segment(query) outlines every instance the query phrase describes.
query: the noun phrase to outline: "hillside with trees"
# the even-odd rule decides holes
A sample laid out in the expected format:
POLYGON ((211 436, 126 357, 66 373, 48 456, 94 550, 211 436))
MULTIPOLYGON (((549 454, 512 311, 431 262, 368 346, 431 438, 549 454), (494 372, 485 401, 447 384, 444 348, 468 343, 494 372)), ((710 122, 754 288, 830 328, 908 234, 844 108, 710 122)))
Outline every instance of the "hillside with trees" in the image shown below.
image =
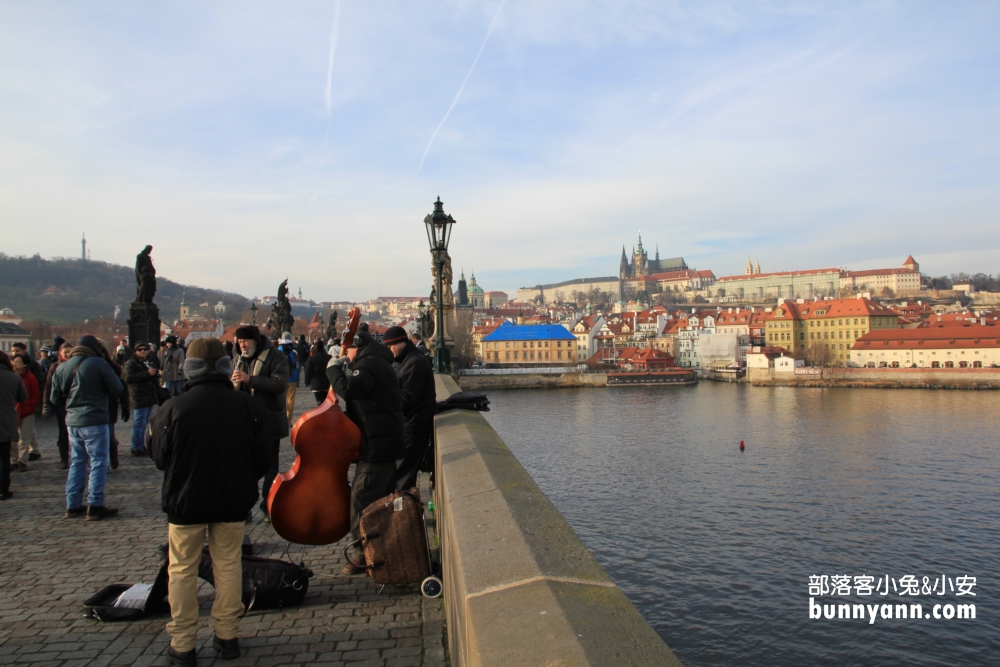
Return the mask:
MULTIPOLYGON (((12 257, 0 252, 0 308, 11 308, 22 320, 58 325, 100 320, 124 324, 128 317, 129 304, 137 298, 134 268, 99 261, 61 258, 46 260, 37 255, 30 257, 12 257), (115 318, 116 305, 120 310, 115 318)), ((186 291, 186 300, 192 310, 214 318, 214 306, 221 301, 227 307, 224 319, 237 319, 248 307, 249 299, 238 294, 180 284, 157 275, 157 289, 154 300, 159 307, 162 321, 171 322, 178 317, 180 302, 186 291)))

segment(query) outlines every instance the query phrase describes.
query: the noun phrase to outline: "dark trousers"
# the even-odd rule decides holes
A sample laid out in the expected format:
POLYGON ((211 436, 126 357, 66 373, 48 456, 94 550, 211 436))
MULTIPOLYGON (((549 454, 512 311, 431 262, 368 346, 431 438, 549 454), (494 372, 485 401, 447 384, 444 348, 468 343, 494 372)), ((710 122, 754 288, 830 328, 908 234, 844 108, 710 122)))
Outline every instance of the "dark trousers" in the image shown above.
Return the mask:
POLYGON ((10 449, 11 441, 0 442, 0 494, 4 494, 9 491, 10 483, 10 449))
POLYGON ((273 481, 278 473, 280 443, 280 439, 274 439, 268 444, 269 467, 263 479, 262 496, 260 507, 261 511, 267 511, 267 500, 273 481))
MULTIPOLYGON (((362 511, 372 503, 390 494, 395 490, 396 474, 396 466, 394 460, 382 462, 367 462, 359 461, 356 465, 355 474, 351 489, 351 532, 354 540, 360 539, 360 533, 359 524, 362 511)), ((360 552, 360 547, 355 550, 360 552)))
POLYGON ((61 461, 68 462, 70 457, 69 446, 69 440, 68 429, 65 422, 66 412, 64 408, 54 406, 58 430, 57 445, 61 461))
POLYGON ((408 489, 417 485, 417 477, 419 473, 419 468, 428 450, 433 422, 433 416, 431 418, 415 425, 407 424, 404 436, 406 443, 405 455, 397 469, 397 480, 396 489, 408 489))
POLYGON ((329 391, 313 391, 314 396, 316 400, 317 405, 322 404, 326 397, 329 391))

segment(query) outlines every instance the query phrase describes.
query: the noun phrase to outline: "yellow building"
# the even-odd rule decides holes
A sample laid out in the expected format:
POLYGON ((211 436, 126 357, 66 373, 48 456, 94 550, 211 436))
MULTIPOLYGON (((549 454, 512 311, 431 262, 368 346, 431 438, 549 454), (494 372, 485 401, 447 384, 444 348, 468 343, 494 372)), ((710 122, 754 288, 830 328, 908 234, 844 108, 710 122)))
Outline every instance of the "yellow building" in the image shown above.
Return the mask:
POLYGON ((505 323, 482 338, 480 353, 484 363, 497 366, 552 365, 577 363, 576 352, 577 339, 563 325, 517 325, 505 323))
POLYGON ((825 345, 829 349, 831 362, 837 365, 843 365, 850 361, 853 342, 870 331, 884 329, 899 329, 898 314, 864 297, 853 299, 838 299, 798 303, 786 302, 779 304, 766 319, 766 344, 784 347, 795 356, 803 356, 815 344, 825 345))

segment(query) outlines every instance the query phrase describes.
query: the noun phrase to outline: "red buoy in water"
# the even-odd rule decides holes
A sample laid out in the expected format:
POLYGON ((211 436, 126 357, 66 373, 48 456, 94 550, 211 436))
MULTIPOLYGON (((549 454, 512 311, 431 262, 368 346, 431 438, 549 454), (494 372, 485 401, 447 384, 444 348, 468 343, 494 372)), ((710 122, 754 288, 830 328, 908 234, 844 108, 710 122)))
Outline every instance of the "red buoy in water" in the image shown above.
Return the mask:
POLYGON ((744 444, 744 440, 743 442, 741 439, 739 448, 741 452, 744 451, 745 447, 744 444))

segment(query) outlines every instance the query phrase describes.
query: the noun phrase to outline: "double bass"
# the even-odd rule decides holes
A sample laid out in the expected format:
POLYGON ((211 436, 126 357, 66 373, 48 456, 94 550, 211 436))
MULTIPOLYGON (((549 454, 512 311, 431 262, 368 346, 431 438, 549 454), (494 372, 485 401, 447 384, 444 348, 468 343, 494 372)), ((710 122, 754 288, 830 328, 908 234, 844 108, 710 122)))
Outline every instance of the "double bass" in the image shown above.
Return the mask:
MULTIPOLYGON (((292 429, 291 440, 296 456, 292 467, 275 478, 268 497, 268 510, 272 527, 283 538, 293 543, 308 545, 332 544, 343 538, 350 531, 350 485, 347 478, 349 466, 360 456, 361 432, 340 408, 332 385, 323 403, 302 415, 292 429)), ((360 308, 352 308, 348 314, 348 323, 342 339, 341 357, 352 343, 360 323, 360 308)))

